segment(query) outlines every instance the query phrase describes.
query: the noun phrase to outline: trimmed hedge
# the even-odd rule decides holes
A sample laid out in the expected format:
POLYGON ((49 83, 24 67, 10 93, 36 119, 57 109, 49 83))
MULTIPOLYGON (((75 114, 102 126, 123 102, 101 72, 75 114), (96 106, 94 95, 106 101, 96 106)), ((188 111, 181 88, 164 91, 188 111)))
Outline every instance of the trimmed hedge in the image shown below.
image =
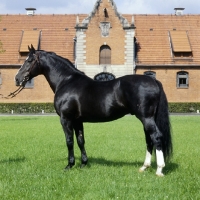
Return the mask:
MULTIPOLYGON (((42 109, 44 112, 45 113, 56 113, 53 103, 0 103, 0 113, 6 113, 8 114, 12 112, 13 109, 13 113, 21 114, 36 113, 34 114, 42 113, 42 109)), ((200 112, 200 102, 196 103, 171 103, 170 101, 169 106, 169 112, 172 113, 196 113, 198 109, 200 112)))
POLYGON ((172 113, 196 113, 198 109, 200 112, 200 102, 196 102, 192 103, 194 102, 184 103, 174 103, 170 102, 169 105, 169 112, 172 113))
POLYGON ((13 113, 21 114, 36 113, 34 114, 42 113, 43 110, 45 114, 46 113, 56 113, 53 103, 0 103, 0 113, 12 113, 13 110, 13 113))

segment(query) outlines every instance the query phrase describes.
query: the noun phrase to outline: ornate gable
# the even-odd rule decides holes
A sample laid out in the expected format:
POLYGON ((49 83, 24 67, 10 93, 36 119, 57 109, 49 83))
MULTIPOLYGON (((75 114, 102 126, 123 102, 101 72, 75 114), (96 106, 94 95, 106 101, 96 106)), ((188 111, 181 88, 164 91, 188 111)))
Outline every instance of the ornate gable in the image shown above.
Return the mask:
POLYGON ((105 18, 109 16, 109 14, 106 7, 107 3, 110 3, 110 5, 114 11, 116 16, 119 18, 120 23, 121 23, 123 28, 126 29, 134 28, 133 20, 131 24, 129 24, 128 20, 121 15, 117 10, 117 8, 115 2, 112 0, 97 0, 92 11, 82 22, 83 23, 79 23, 79 19, 77 19, 76 28, 79 29, 77 28, 83 29, 87 29, 88 26, 91 20, 95 15, 95 14, 100 12, 104 12, 104 14, 105 18), (103 11, 99 11, 100 6, 101 4, 105 5, 103 11))
POLYGON ((135 35, 134 17, 129 21, 120 14, 117 10, 116 5, 113 0, 97 0, 91 13, 79 23, 79 18, 77 15, 76 28, 76 52, 76 56, 75 62, 77 67, 81 70, 86 72, 89 76, 94 77, 98 73, 105 72, 112 73, 116 77, 127 74, 131 74, 134 73, 135 66, 134 59, 134 33, 135 35))

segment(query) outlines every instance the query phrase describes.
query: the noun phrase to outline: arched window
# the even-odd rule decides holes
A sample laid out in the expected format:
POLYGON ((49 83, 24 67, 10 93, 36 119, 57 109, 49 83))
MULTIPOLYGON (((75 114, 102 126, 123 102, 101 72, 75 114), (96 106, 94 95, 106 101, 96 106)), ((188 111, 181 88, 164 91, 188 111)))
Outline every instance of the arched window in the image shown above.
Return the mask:
POLYGON ((104 72, 97 74, 94 78, 94 80, 99 81, 107 81, 115 79, 115 76, 113 74, 105 72, 104 72))
POLYGON ((188 72, 184 71, 179 71, 181 72, 177 72, 177 88, 188 88, 189 86, 189 76, 188 72))
POLYGON ((104 45, 100 47, 99 62, 100 65, 109 64, 111 64, 111 50, 109 46, 108 45, 104 45))
POLYGON ((152 78, 156 79, 156 72, 150 71, 145 71, 144 74, 145 75, 152 77, 152 78))

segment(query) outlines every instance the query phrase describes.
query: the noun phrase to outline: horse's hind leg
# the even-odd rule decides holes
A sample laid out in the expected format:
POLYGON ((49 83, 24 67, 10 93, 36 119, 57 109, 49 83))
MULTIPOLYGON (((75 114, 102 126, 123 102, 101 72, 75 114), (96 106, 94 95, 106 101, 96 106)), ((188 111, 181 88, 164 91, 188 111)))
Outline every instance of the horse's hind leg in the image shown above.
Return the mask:
POLYGON ((78 145, 81 152, 81 168, 85 166, 87 164, 88 160, 86 152, 84 145, 85 145, 84 133, 83 124, 81 121, 76 121, 74 122, 73 123, 73 127, 75 131, 76 136, 78 145))
POLYGON ((154 145, 156 150, 156 154, 157 168, 156 175, 161 176, 163 176, 162 170, 165 165, 163 153, 162 148, 162 140, 161 142, 162 135, 158 128, 157 127, 153 118, 152 117, 150 118, 146 118, 143 120, 142 120, 144 127, 147 143, 147 155, 145 161, 147 163, 147 167, 149 163, 148 163, 151 157, 150 155, 152 152, 153 147, 154 145), (151 143, 150 141, 151 138, 151 143))
POLYGON ((141 172, 145 171, 145 169, 151 166, 151 160, 153 148, 153 144, 150 136, 144 129, 145 133, 147 147, 145 159, 143 166, 138 170, 141 172))

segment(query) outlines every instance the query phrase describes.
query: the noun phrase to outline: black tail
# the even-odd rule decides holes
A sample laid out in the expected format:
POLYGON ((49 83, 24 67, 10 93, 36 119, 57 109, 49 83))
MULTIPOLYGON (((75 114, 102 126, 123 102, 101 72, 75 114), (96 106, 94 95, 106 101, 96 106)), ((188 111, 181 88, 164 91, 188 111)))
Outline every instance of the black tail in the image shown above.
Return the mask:
POLYGON ((167 98, 163 89, 162 84, 158 81, 156 81, 160 89, 160 99, 155 119, 156 124, 162 134, 162 148, 165 160, 170 158, 171 154, 172 156, 173 148, 172 144, 171 127, 169 117, 168 107, 168 103, 167 98))

